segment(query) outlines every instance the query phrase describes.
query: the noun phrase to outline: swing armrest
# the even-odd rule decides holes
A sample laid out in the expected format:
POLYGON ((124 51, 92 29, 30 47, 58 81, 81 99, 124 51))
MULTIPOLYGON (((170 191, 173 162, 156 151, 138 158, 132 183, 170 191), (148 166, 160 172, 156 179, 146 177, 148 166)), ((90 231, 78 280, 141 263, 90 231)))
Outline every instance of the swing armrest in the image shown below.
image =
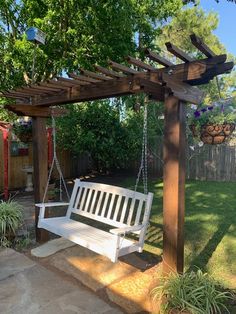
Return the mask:
POLYGON ((131 233, 137 231, 139 231, 146 225, 142 224, 140 225, 139 225, 128 227, 120 228, 110 229, 110 232, 113 234, 118 235, 131 233))
POLYGON ((65 206, 69 205, 69 203, 63 202, 51 202, 47 203, 39 203, 35 204, 35 206, 40 208, 39 217, 39 219, 43 219, 45 214, 45 208, 48 207, 52 207, 65 206))
POLYGON ((34 205, 41 208, 45 207, 49 207, 64 206, 65 206, 70 204, 67 202, 50 202, 46 203, 38 203, 34 205))

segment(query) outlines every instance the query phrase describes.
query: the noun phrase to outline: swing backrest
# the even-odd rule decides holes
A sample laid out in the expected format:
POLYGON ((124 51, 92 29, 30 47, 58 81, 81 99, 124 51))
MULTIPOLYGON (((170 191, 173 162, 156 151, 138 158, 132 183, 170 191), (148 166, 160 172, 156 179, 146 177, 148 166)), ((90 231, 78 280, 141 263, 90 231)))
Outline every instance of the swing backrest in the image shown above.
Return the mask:
POLYGON ((149 218, 153 194, 149 192, 147 195, 127 189, 119 187, 104 184, 89 182, 83 182, 78 179, 76 179, 69 206, 67 216, 70 217, 72 213, 80 215, 112 226, 119 227, 138 225, 147 223, 149 218))

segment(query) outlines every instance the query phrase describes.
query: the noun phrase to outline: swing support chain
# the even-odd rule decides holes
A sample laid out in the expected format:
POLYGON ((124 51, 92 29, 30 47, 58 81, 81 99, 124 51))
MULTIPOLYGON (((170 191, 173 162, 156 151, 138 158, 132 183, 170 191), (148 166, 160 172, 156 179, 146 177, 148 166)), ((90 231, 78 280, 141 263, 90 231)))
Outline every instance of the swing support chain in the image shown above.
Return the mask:
POLYGON ((43 200, 42 203, 45 203, 46 198, 52 173, 55 164, 57 170, 59 174, 59 180, 60 188, 59 186, 60 192, 60 201, 62 201, 62 187, 63 185, 68 199, 69 200, 70 198, 69 193, 63 175, 60 165, 57 155, 56 148, 56 125, 54 116, 52 116, 52 128, 53 146, 53 158, 49 172, 48 178, 45 191, 44 192, 43 200))
POLYGON ((137 190, 141 175, 142 173, 143 184, 144 194, 148 194, 148 187, 147 180, 148 182, 147 163, 147 112, 148 98, 146 97, 144 101, 144 107, 143 126, 143 130, 142 147, 141 160, 139 169, 135 185, 134 191, 136 192, 137 190))

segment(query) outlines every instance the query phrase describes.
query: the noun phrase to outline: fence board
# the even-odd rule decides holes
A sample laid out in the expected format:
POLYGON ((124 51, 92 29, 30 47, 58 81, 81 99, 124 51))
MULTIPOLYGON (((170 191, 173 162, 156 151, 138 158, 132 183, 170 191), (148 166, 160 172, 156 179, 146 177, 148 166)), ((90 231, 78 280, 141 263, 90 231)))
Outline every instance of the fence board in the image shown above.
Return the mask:
POLYGON ((218 181, 236 181, 235 158, 236 150, 236 146, 231 146, 222 144, 220 145, 206 145, 202 148, 198 148, 195 156, 190 160, 188 160, 189 156, 189 152, 187 152, 187 177, 190 179, 195 179, 211 181, 211 180, 218 181))
MULTIPOLYGON (((219 145, 204 145, 204 146, 195 148, 194 152, 187 146, 186 152, 187 158, 186 162, 187 178, 191 179, 211 181, 236 181, 236 146, 231 146, 227 144, 223 144, 219 145)), ((158 139, 154 148, 153 149, 154 154, 153 155, 154 160, 150 164, 148 168, 149 175, 153 175, 154 176, 158 175, 162 176, 162 169, 163 165, 160 159, 162 156, 162 146, 161 139, 158 139), (157 153, 159 157, 156 156, 157 153)))

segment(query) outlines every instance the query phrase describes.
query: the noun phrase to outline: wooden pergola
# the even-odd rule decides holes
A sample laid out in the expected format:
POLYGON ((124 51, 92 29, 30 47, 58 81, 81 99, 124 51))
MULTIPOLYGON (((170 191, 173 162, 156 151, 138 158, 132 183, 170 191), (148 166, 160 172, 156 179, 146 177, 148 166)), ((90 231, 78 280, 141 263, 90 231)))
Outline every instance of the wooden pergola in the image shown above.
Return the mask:
MULTIPOLYGON (((52 114, 59 114, 61 110, 50 108, 56 105, 69 105, 75 103, 141 93, 146 93, 151 99, 164 102, 165 110, 164 145, 164 189, 163 206, 164 220, 163 227, 164 231, 163 238, 163 258, 164 272, 175 271, 182 272, 184 264, 184 221, 185 199, 185 165, 186 119, 185 108, 187 103, 199 104, 203 97, 203 92, 195 86, 206 84, 216 76, 230 71, 234 66, 233 62, 226 62, 226 54, 217 55, 197 37, 193 33, 190 37, 192 43, 205 57, 199 60, 195 60, 183 51, 170 43, 166 43, 167 50, 183 62, 176 65, 158 54, 148 49, 145 50, 147 58, 164 67, 159 68, 132 57, 127 57, 128 63, 134 66, 132 68, 112 61, 109 62, 109 69, 99 66, 95 66, 96 72, 80 69, 80 74, 68 73, 69 78, 59 77, 28 86, 2 92, 0 96, 8 99, 9 103, 6 108, 20 115, 27 115, 33 118, 34 185, 35 199, 37 203, 42 201, 47 179, 48 170, 47 159, 47 149, 46 118, 52 114)), ((38 208, 35 209, 36 234, 37 241, 42 242, 48 240, 48 232, 37 228, 38 214, 38 208)))

